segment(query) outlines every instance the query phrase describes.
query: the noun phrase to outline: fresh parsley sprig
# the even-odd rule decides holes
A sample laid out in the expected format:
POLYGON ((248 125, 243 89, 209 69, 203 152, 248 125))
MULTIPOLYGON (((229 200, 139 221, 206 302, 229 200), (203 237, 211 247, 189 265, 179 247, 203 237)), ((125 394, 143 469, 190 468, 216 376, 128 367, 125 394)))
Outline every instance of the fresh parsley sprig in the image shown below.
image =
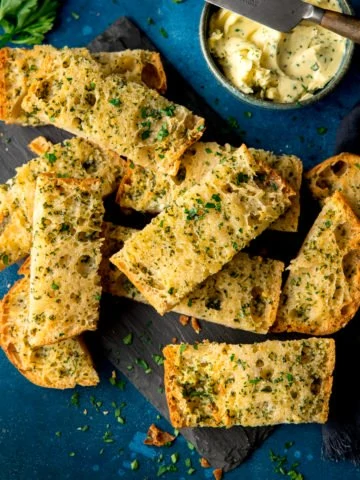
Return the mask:
POLYGON ((0 26, 4 32, 0 36, 0 48, 10 42, 16 44, 26 44, 30 45, 37 44, 42 42, 46 33, 53 27, 59 2, 58 0, 0 0, 0 26))

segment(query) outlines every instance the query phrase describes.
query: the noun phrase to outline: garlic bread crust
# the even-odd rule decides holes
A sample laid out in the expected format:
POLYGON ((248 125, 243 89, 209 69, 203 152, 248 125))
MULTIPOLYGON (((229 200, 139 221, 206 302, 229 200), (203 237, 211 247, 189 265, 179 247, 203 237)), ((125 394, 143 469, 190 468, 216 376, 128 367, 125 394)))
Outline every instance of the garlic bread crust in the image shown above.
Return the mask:
POLYGON ((282 293, 277 318, 272 330, 276 332, 297 332, 314 335, 326 335, 334 333, 344 327, 355 315, 360 305, 360 222, 340 192, 335 192, 333 196, 327 199, 323 208, 308 234, 297 257, 290 264, 288 268, 290 272, 282 293))
POLYGON ((92 386, 99 382, 99 378, 93 366, 91 358, 87 349, 80 337, 61 341, 55 344, 34 349, 29 346, 27 334, 27 324, 29 320, 29 311, 28 307, 30 286, 28 276, 17 281, 4 297, 1 303, 0 316, 0 344, 9 360, 28 380, 39 386, 58 389, 73 388, 77 385, 92 386))
MULTIPOLYGON (((230 327, 260 333, 267 333, 274 322, 280 297, 282 274, 284 267, 283 263, 275 260, 258 257, 251 257, 247 254, 240 252, 218 273, 209 277, 174 307, 172 311, 230 327)), ((104 242, 102 249, 103 257, 100 268, 103 291, 118 296, 129 298, 142 303, 148 303, 127 277, 110 262, 109 258, 123 247, 124 243, 133 235, 137 233, 137 230, 105 222, 103 226, 104 242)))
POLYGON ((335 360, 335 342, 331 339, 310 338, 306 340, 286 341, 267 341, 263 343, 240 345, 233 345, 210 343, 169 345, 164 348, 165 388, 171 423, 175 428, 192 427, 228 427, 239 425, 252 427, 288 423, 325 423, 328 415, 335 360))
POLYGON ((93 177, 100 179, 99 191, 102 198, 108 195, 116 189, 126 168, 126 162, 119 156, 112 152, 103 150, 91 143, 79 138, 74 138, 67 140, 62 144, 53 145, 42 137, 38 137, 28 146, 39 156, 31 161, 16 169, 16 175, 5 184, 0 186, 0 270, 26 256, 30 253, 31 243, 32 225, 36 179, 40 173, 47 173, 66 178, 70 177, 80 179, 93 177))
POLYGON ((203 134, 205 120, 194 115, 185 107, 172 103, 153 90, 141 84, 126 80, 118 75, 103 76, 100 68, 94 68, 93 61, 69 49, 60 51, 63 68, 56 68, 50 54, 45 60, 40 76, 34 79, 22 103, 22 107, 30 116, 34 116, 44 123, 49 123, 95 143, 105 149, 111 150, 143 166, 160 170, 175 176, 178 170, 182 153, 203 134))
POLYGON ((294 155, 276 155, 271 152, 252 148, 250 150, 254 157, 266 163, 278 173, 297 194, 291 198, 291 206, 269 227, 271 230, 291 232, 297 232, 300 213, 300 192, 302 181, 303 165, 300 159, 294 155))
POLYGON ((31 49, 11 48, 7 47, 0 49, 0 119, 8 123, 17 123, 25 125, 34 125, 42 123, 35 115, 30 116, 21 108, 21 103, 33 80, 41 74, 46 58, 51 57, 54 68, 64 69, 61 52, 69 50, 85 57, 93 64, 93 68, 101 72, 104 77, 114 74, 131 81, 142 83, 163 93, 166 91, 166 76, 158 53, 142 50, 126 50, 122 52, 107 52, 91 54, 86 48, 68 49, 57 49, 49 45, 35 46, 31 49))
POLYGON ((266 165, 255 160, 244 145, 236 151, 223 155, 220 162, 204 177, 201 185, 195 185, 180 196, 142 230, 125 242, 124 248, 118 253, 111 257, 111 261, 123 272, 160 314, 170 310, 209 276, 215 274, 254 238, 264 230, 283 213, 290 203, 290 198, 294 193, 277 174, 266 165))
MULTIPOLYGON (((175 177, 161 172, 147 169, 138 165, 129 165, 123 177, 118 190, 116 201, 124 210, 131 209, 142 212, 157 213, 162 211, 179 195, 195 184, 201 183, 203 177, 218 163, 224 152, 230 152, 236 150, 229 145, 221 146, 214 142, 198 142, 193 145, 182 155, 180 169, 175 177)), ((271 167, 283 178, 296 193, 292 198, 291 205, 281 217, 268 228, 275 230, 293 232, 297 231, 300 211, 300 190, 302 179, 302 161, 294 155, 277 155, 263 150, 249 149, 253 156, 271 167)))
POLYGON ((79 180, 56 177, 42 173, 37 179, 34 201, 33 232, 33 241, 31 251, 30 278, 30 289, 28 335, 30 346, 35 347, 51 344, 63 339, 75 336, 87 330, 95 330, 97 326, 101 289, 98 271, 101 258, 101 228, 104 209, 100 192, 100 180, 94 179, 79 180))
POLYGON ((340 191, 358 217, 360 217, 360 156, 349 153, 342 153, 324 161, 306 173, 305 177, 308 182, 309 187, 314 197, 323 204, 327 197, 331 196, 336 191, 340 191))

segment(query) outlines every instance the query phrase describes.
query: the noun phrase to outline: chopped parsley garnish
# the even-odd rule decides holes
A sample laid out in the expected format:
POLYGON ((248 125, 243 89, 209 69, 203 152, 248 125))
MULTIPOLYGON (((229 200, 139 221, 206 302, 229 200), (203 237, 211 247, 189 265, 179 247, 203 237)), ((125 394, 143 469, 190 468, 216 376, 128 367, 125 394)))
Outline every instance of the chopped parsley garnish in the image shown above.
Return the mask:
POLYGON ((122 103, 120 99, 118 98, 111 98, 109 101, 110 104, 114 106, 119 107, 122 103))
POLYGON ((126 345, 131 345, 133 341, 133 335, 131 332, 123 338, 123 343, 126 345))
POLYGON ((71 397, 70 401, 71 405, 78 407, 79 407, 80 403, 79 398, 80 400, 80 397, 79 392, 75 392, 71 397))
POLYGON ((163 124, 157 135, 157 139, 161 141, 167 137, 169 136, 169 132, 165 124, 163 124))
POLYGON ((55 154, 46 152, 44 156, 45 156, 45 157, 49 162, 52 165, 56 162, 57 158, 55 154))
POLYGON ((186 350, 187 346, 186 344, 182 344, 180 347, 180 354, 181 354, 186 350))
POLYGON ((51 285, 51 288, 54 290, 59 290, 59 288, 60 288, 58 284, 57 284, 53 281, 51 285))
POLYGON ((142 359, 136 359, 136 361, 135 363, 140 366, 144 370, 146 374, 148 374, 152 372, 152 369, 151 369, 146 361, 142 359))
POLYGON ((164 364, 164 359, 161 355, 157 354, 153 354, 152 356, 156 364, 160 366, 164 364))
POLYGON ((317 128, 317 132, 319 135, 323 135, 327 133, 328 129, 325 127, 319 127, 317 128))
POLYGON ((137 459, 136 459, 132 461, 130 467, 131 465, 131 470, 138 470, 139 468, 139 463, 137 459))
POLYGON ((160 33, 164 38, 168 38, 168 36, 169 36, 167 31, 162 27, 161 27, 159 31, 160 31, 160 33))

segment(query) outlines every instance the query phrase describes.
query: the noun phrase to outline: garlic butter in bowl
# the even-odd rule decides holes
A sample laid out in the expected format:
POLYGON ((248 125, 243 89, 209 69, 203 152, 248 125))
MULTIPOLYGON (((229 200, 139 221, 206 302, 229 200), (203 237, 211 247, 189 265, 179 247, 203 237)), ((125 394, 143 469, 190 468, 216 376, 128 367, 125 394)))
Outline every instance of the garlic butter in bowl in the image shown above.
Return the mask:
MULTIPOLYGON (((203 11, 200 34, 203 52, 211 69, 220 82, 239 98, 249 103, 269 108, 293 108, 309 104, 322 98, 337 85, 349 67, 354 47, 353 42, 314 23, 303 21, 288 33, 282 33, 235 13, 207 5, 203 11)), ((320 7, 349 14, 353 12, 346 0, 311 0, 310 3, 320 7)))

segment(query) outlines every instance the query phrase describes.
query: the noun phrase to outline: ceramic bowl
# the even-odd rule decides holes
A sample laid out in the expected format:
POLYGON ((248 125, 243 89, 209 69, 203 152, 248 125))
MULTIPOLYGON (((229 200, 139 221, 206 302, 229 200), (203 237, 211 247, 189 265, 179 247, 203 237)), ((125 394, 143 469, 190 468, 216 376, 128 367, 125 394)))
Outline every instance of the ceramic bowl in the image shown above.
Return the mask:
MULTIPOLYGON (((242 92, 236 87, 226 78, 216 60, 212 55, 208 46, 208 35, 209 23, 211 16, 218 8, 212 5, 205 3, 201 16, 200 23, 200 39, 202 51, 209 68, 220 83, 238 99, 250 105, 270 109, 285 110, 303 107, 314 103, 322 99, 336 88, 348 70, 350 65, 354 50, 354 43, 347 39, 345 52, 340 66, 335 76, 324 87, 313 94, 310 98, 292 103, 280 103, 268 100, 261 99, 251 94, 246 94, 242 92)), ((340 0, 339 2, 344 13, 349 14, 353 14, 353 9, 346 0, 340 0)))

